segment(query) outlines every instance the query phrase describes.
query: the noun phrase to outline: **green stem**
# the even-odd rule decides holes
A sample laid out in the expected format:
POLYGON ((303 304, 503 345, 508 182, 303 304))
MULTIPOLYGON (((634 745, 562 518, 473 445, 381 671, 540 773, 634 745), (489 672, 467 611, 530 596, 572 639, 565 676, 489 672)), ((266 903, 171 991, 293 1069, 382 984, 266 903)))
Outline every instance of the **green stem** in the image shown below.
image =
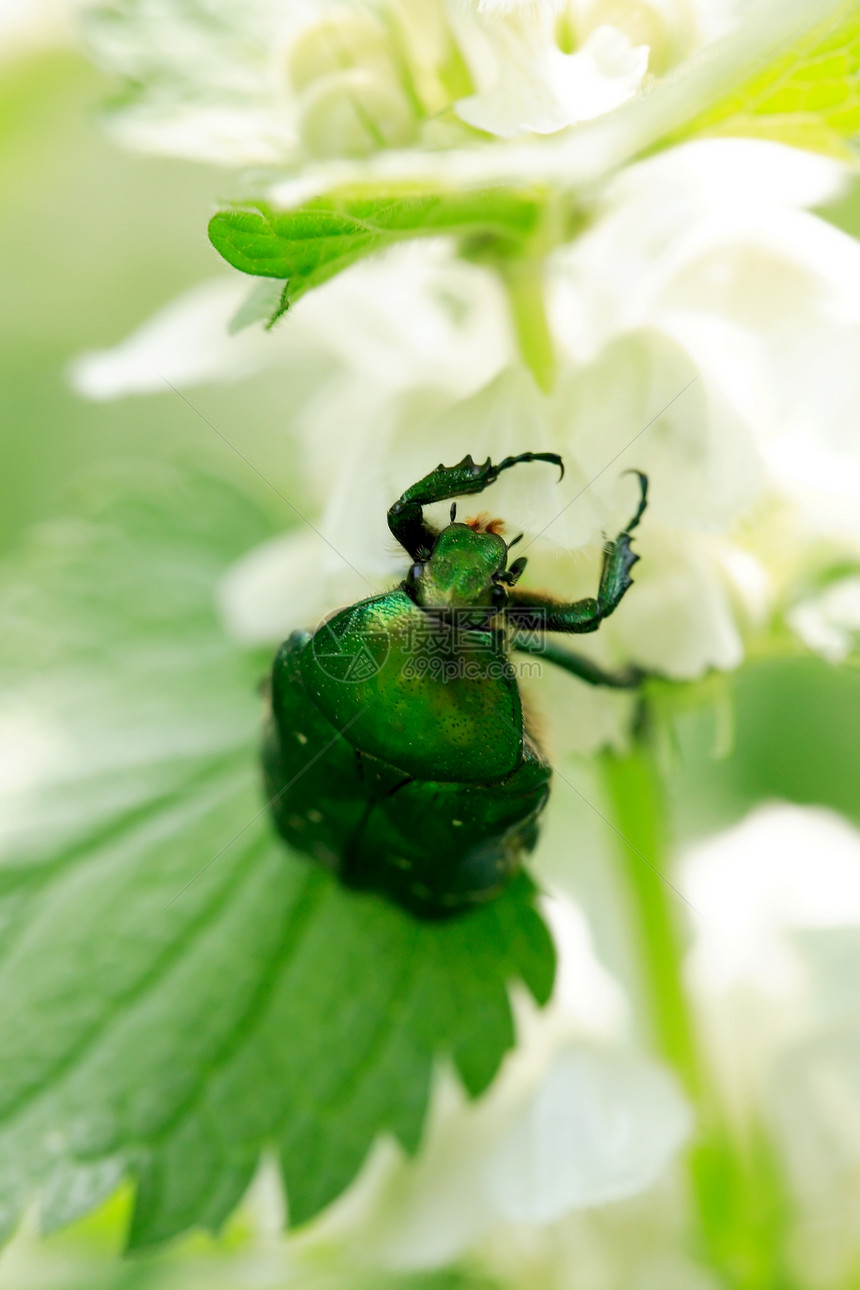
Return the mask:
POLYGON ((684 904, 662 869, 667 850, 664 793, 649 749, 641 742, 628 757, 607 756, 604 761, 606 789, 618 835, 617 851, 632 904, 631 916, 646 1017, 654 1047, 677 1071, 690 1097, 698 1101, 701 1093, 701 1075, 697 1045, 679 970, 683 952, 675 906, 684 904))
POLYGON ((698 1113, 698 1130, 689 1154, 690 1180, 697 1207, 700 1254, 733 1290, 789 1290, 793 1283, 784 1266, 784 1237, 789 1219, 781 1174, 766 1136, 757 1126, 743 1139, 726 1118, 718 1091, 709 1081, 681 971, 684 945, 680 928, 685 898, 675 888, 668 873, 668 830, 665 794, 652 749, 645 738, 640 738, 630 756, 605 755, 603 762, 606 794, 618 840, 616 848, 625 888, 631 899, 630 919, 645 1020, 655 1051, 674 1068, 698 1113))
POLYGON ((553 341, 545 306, 543 270, 540 262, 527 259, 509 261, 501 266, 501 272, 506 288, 519 350, 524 361, 531 371, 539 388, 546 394, 552 393, 556 374, 556 359, 553 341))

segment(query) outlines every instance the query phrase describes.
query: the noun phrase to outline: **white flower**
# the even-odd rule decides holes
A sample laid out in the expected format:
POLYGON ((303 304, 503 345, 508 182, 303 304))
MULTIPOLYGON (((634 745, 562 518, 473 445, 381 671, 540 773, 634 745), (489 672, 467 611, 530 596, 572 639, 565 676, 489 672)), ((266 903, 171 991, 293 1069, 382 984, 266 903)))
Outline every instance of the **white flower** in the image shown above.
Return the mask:
POLYGON ((759 984, 764 991, 778 991, 785 982, 795 983, 797 959, 787 935, 792 928, 860 925, 860 835, 831 810, 776 804, 759 807, 735 827, 692 847, 683 864, 683 888, 695 910, 701 930, 690 968, 701 987, 718 992, 738 981, 759 984))
POLYGON ((173 0, 141 0, 139 4, 91 14, 90 33, 93 50, 106 66, 135 84, 133 100, 112 118, 117 137, 130 146, 188 156, 227 165, 288 163, 306 156, 360 156, 378 147, 410 143, 421 117, 439 106, 424 81, 445 51, 432 33, 439 25, 435 0, 386 4, 380 13, 372 5, 331 0, 255 0, 240 7, 216 0, 200 11, 173 0))
POLYGON ((374 1199, 373 1212, 365 1212, 361 1241, 374 1261, 401 1269, 440 1266, 457 1258, 481 1242, 493 1246, 495 1228, 501 1233, 511 1224, 540 1229, 578 1210, 624 1199, 653 1185, 690 1132, 690 1114, 669 1074, 644 1058, 603 1051, 581 1043, 565 1045, 550 1062, 530 1091, 512 1092, 513 1074, 476 1107, 442 1110, 420 1157, 410 1168, 395 1167, 374 1199))
POLYGON ((601 26, 610 25, 626 35, 634 45, 646 45, 649 52, 648 71, 653 74, 661 75, 693 50, 707 44, 729 32, 739 17, 735 3, 719 0, 642 0, 638 3, 629 3, 623 0, 573 0, 568 6, 572 24, 581 41, 601 26))
POLYGON ((775 804, 758 807, 738 825, 693 847, 682 864, 682 889, 694 910, 698 932, 688 961, 689 976, 708 1035, 714 1065, 734 1099, 743 1106, 767 1097, 771 1082, 779 1079, 780 1063, 790 1046, 814 1032, 817 1025, 811 974, 797 937, 798 929, 860 928, 860 836, 848 823, 827 809, 775 804))
POLYGON ((702 3, 701 18, 691 0, 618 0, 613 4, 478 3, 472 11, 453 0, 309 0, 258 0, 239 6, 213 0, 202 11, 173 0, 140 0, 105 11, 94 9, 89 25, 92 48, 103 64, 133 87, 126 103, 112 115, 112 127, 125 145, 229 165, 294 165, 348 159, 353 163, 383 150, 409 150, 427 143, 444 149, 470 144, 470 132, 443 118, 455 108, 462 121, 500 136, 555 132, 606 113, 630 97, 643 80, 653 42, 661 73, 720 30, 707 16, 714 3, 702 3))
POLYGON ((592 32, 576 52, 564 53, 556 43, 555 14, 539 9, 526 9, 470 25, 464 42, 478 92, 456 103, 457 116, 472 126, 505 138, 528 133, 549 134, 580 121, 593 119, 630 98, 639 86, 648 66, 648 47, 633 47, 628 37, 615 27, 603 26, 592 32))
POLYGON ((687 1136, 691 1120, 674 1084, 660 1068, 632 1057, 623 1062, 597 1050, 568 1048, 560 1054, 537 1089, 521 1109, 519 1118, 507 1131, 490 1156, 489 1193, 503 1219, 540 1224, 554 1222, 572 1210, 623 1199, 645 1189, 655 1181, 671 1154, 687 1136))
POLYGON ((860 1197, 860 1071, 856 985, 860 956, 860 832, 833 812, 822 808, 773 804, 757 808, 743 822, 691 849, 682 870, 682 887, 696 911, 698 933, 687 967, 706 1041, 710 1067, 740 1122, 756 1117, 771 1130, 786 1160, 797 1209, 793 1222, 793 1252, 800 1261, 800 1284, 845 1285, 858 1255, 855 1218, 860 1197))
POLYGON ((68 43, 71 36, 75 11, 80 6, 81 0, 3 0, 0 4, 0 61, 5 61, 26 53, 35 47, 68 43))
POLYGON ((786 620, 792 629, 808 647, 834 663, 841 663, 857 648, 860 641, 860 576, 854 575, 836 580, 816 595, 803 600, 789 609, 786 620))
MULTIPOLYGON (((608 665, 632 662, 680 679, 738 665, 747 633, 761 624, 778 586, 790 581, 791 565, 769 570, 733 538, 733 527, 759 500, 780 492, 785 428, 812 458, 822 450, 816 398, 847 413, 826 452, 839 455, 838 488, 860 468, 860 444, 848 434, 847 412, 860 396, 860 372, 847 362, 821 371, 819 332, 847 346, 860 339, 860 250, 851 239, 801 209, 838 191, 843 169, 829 161, 757 141, 717 140, 684 146, 631 169, 610 185, 586 234, 551 258, 548 282, 559 373, 552 394, 541 393, 517 358, 501 288, 489 271, 450 260, 445 244, 413 245, 354 267, 299 302, 275 332, 215 338, 236 303, 230 287, 213 284, 112 352, 86 358, 76 367, 79 386, 96 395, 229 376, 233 344, 238 375, 266 359, 279 364, 324 351, 336 370, 293 420, 307 451, 309 493, 321 536, 292 536, 243 563, 225 583, 226 618, 242 639, 274 641, 302 619, 311 623, 336 604, 390 583, 403 566, 386 530, 385 511, 401 491, 440 460, 548 449, 562 452, 567 469, 563 485, 547 467, 533 466, 503 476, 486 501, 528 542, 529 580, 568 598, 594 594, 604 534, 618 533, 634 509, 635 485, 623 472, 635 467, 650 475, 650 505, 637 540, 636 588, 597 636, 575 645, 608 665)), ((618 730, 614 720, 578 724, 586 748, 598 728, 618 730)), ((605 697, 620 715, 624 699, 605 697)))
MULTIPOLYGON (((855 365, 850 359, 860 340, 860 247, 855 240, 801 208, 831 201, 843 181, 843 171, 828 160, 778 146, 738 140, 717 140, 687 146, 628 170, 608 189, 604 217, 569 253, 579 309, 568 330, 579 354, 589 354, 601 346, 607 333, 648 323, 676 340, 708 374, 711 388, 724 390, 741 420, 753 426, 759 462, 775 488, 793 498, 822 528, 859 534, 856 499, 860 458, 855 413, 858 394, 855 365)), ((739 468, 746 474, 756 466, 749 461, 739 468)))
POLYGON ((405 246, 383 258, 362 262, 302 299, 273 334, 251 327, 231 336, 227 330, 248 291, 247 279, 231 273, 189 290, 116 347, 82 356, 71 368, 72 381, 84 396, 99 399, 130 393, 161 392, 165 375, 178 386, 241 378, 259 364, 279 367, 292 358, 301 363, 311 353, 330 355, 343 372, 339 382, 378 388, 386 395, 430 383, 450 389, 452 396, 465 396, 493 377, 514 354, 501 287, 487 272, 452 260, 446 243, 405 246))
POLYGON ((228 329, 229 319, 237 312, 248 290, 245 284, 233 274, 195 286, 162 309, 114 349, 82 355, 73 362, 68 373, 77 390, 91 400, 109 400, 125 394, 162 393, 168 385, 185 388, 203 382, 235 381, 271 365, 271 352, 261 332, 248 330, 233 336, 228 329))
POLYGON ((327 1248, 334 1239, 358 1262, 408 1270, 441 1266, 485 1245, 491 1249, 513 1225, 524 1237, 567 1219, 578 1211, 636 1195, 658 1181, 691 1132, 691 1113, 672 1076, 657 1064, 628 1050, 619 1037, 626 1018, 617 988, 593 957, 583 919, 567 901, 549 906, 561 960, 555 998, 542 1013, 521 999, 518 1014, 520 1043, 489 1092, 478 1103, 468 1103, 450 1076, 439 1082, 425 1139, 418 1157, 409 1163, 388 1143, 379 1147, 356 1184, 319 1222, 293 1238, 296 1250, 327 1248))

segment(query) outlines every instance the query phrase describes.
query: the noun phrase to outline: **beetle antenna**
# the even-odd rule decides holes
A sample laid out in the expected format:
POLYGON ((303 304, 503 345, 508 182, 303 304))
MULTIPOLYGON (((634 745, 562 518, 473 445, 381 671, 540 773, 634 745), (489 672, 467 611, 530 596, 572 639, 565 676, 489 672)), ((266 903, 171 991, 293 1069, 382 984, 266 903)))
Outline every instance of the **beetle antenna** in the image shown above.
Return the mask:
POLYGON ((527 557, 519 557, 508 569, 499 574, 497 580, 504 583, 509 586, 513 586, 520 578, 528 562, 527 557))
POLYGON ((506 548, 508 552, 509 550, 519 542, 521 541, 524 535, 522 532, 508 543, 506 548))
POLYGON ((453 502, 450 508, 450 522, 454 523, 456 516, 457 509, 456 502, 453 502))

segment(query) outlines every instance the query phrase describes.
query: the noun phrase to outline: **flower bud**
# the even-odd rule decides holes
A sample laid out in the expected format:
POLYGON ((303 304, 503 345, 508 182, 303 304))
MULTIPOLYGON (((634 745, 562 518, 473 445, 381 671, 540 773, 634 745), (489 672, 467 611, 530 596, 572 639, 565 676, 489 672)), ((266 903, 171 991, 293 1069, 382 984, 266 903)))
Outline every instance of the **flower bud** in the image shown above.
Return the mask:
POLYGON ((329 17, 307 28, 292 42, 287 55, 286 71, 290 83, 296 92, 300 93, 316 81, 335 73, 359 67, 391 76, 395 73, 385 29, 369 15, 352 13, 335 18, 329 17))
POLYGON ((695 16, 688 0, 579 0, 575 23, 580 39, 584 40, 599 26, 611 26, 623 32, 634 46, 647 45, 649 49, 649 72, 663 74, 686 53, 695 36, 695 16))
POLYGON ((308 153, 319 158, 368 155, 379 148, 405 146, 413 139, 416 129, 416 120, 408 99, 396 82, 356 67, 348 71, 334 73, 318 80, 301 96, 299 116, 299 134, 308 153))

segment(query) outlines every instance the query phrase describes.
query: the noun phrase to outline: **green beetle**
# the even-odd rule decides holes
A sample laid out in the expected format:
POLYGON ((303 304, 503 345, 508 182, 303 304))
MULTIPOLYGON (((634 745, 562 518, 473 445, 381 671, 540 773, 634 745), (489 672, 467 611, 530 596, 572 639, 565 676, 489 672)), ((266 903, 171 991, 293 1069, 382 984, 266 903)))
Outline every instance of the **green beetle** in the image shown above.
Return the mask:
POLYGON ((500 521, 456 522, 456 504, 451 506, 451 523, 438 532, 423 518, 424 505, 480 493, 509 468, 527 462, 549 462, 564 470, 562 459, 554 453, 523 453, 495 464, 466 457, 454 467, 439 466, 405 492, 388 512, 388 527, 413 560, 406 578, 394 589, 338 611, 313 632, 295 631, 279 649, 273 665, 263 751, 266 784, 276 827, 289 844, 326 867, 350 887, 376 890, 422 918, 447 917, 498 896, 536 844, 539 818, 548 798, 552 770, 525 722, 511 651, 536 654, 591 683, 628 687, 642 679, 636 668, 612 674, 544 639, 544 633, 591 633, 615 610, 631 582, 631 536, 647 504, 647 478, 639 472, 640 502, 626 530, 606 546, 597 597, 566 603, 516 589, 527 559, 507 560, 510 548, 498 531, 500 521))

